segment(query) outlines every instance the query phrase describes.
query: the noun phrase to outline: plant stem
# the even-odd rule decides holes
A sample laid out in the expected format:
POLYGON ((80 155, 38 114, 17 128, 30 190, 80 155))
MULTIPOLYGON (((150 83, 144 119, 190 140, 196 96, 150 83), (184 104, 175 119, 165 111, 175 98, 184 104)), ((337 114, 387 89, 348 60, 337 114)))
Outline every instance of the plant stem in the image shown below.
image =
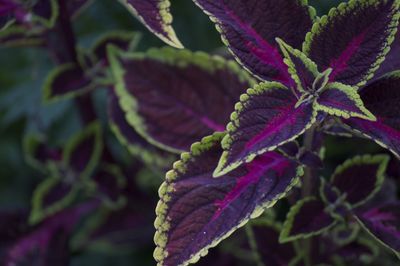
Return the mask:
MULTIPOLYGON (((302 197, 304 198, 309 196, 312 195, 313 188, 314 182, 314 169, 313 169, 309 167, 305 167, 305 172, 303 177, 302 188, 302 197)), ((315 133, 315 126, 312 126, 310 129, 305 132, 303 146, 305 150, 309 151, 313 151, 313 145, 315 133)), ((304 262, 306 266, 311 266, 312 264, 310 257, 311 249, 311 244, 310 239, 304 239, 302 242, 302 247, 304 251, 304 262)))

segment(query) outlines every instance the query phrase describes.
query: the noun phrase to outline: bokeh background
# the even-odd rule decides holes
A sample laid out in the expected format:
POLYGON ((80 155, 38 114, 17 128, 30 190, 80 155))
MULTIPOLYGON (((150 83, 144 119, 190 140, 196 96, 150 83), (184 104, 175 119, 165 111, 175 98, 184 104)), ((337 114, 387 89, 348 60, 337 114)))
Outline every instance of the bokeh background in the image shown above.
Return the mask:
MULTIPOLYGON (((72 100, 50 105, 42 105, 42 92, 43 82, 47 73, 54 67, 46 52, 39 49, 23 48, 1 48, 0 50, 0 207, 13 208, 29 208, 33 189, 42 178, 39 173, 26 164, 22 148, 23 136, 30 132, 47 132, 50 141, 56 145, 64 143, 69 136, 80 129, 79 118, 72 100)), ((73 25, 76 33, 79 46, 89 47, 97 37, 110 30, 128 30, 142 32, 142 38, 138 50, 146 50, 151 47, 157 47, 165 45, 147 31, 117 0, 95 0, 93 4, 79 16, 73 25)), ((215 53, 223 53, 225 49, 213 25, 205 15, 190 0, 171 0, 174 19, 174 26, 180 39, 189 50, 200 50, 215 53)), ((152 254, 153 247, 149 239, 150 245, 134 248, 130 251, 117 254, 92 251, 87 251, 73 256, 72 265, 76 266, 97 265, 95 266, 154 265, 152 254)), ((329 138, 327 148, 327 171, 351 155, 370 151, 375 152, 380 148, 362 140, 354 140, 329 138)), ((310 4, 316 8, 319 15, 325 14, 332 7, 343 1, 333 0, 309 0, 310 4)), ((156 195, 156 189, 162 178, 149 175, 147 181, 146 176, 142 177, 141 184, 148 189, 147 193, 156 195)), ((98 114, 105 119, 105 91, 99 89, 94 96, 98 114)), ((110 134, 110 141, 115 143, 115 153, 128 163, 132 159, 110 134)), ((155 206, 143 206, 143 208, 152 208, 155 206)))

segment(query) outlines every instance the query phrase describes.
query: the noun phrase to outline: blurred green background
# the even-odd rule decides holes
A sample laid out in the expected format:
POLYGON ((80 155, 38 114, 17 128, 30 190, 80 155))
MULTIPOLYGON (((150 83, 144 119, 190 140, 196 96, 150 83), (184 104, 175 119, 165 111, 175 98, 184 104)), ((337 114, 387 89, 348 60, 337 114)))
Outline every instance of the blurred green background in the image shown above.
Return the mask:
MULTIPOLYGON (((46 75, 53 66, 46 52, 38 49, 24 48, 0 48, 0 200, 0 207, 29 207, 33 187, 41 178, 40 174, 25 163, 21 145, 23 137, 27 132, 37 131, 46 132, 53 143, 64 143, 67 137, 78 130, 80 126, 78 117, 72 101, 43 106, 41 99, 42 84, 46 75)), ((139 46, 140 51, 155 46, 165 45, 151 34, 115 0, 96 0, 88 9, 83 12, 73 25, 78 38, 78 45, 84 47, 90 46, 96 38, 110 30, 129 30, 142 32, 142 40, 139 46)), ((204 14, 189 0, 171 0, 174 19, 174 26, 180 39, 189 50, 201 50, 211 52, 220 51, 224 49, 214 26, 204 14)), ((153 265, 151 248, 145 252, 135 252, 122 256, 114 256, 95 253, 80 254, 74 257, 72 265, 120 266, 127 265, 153 265)), ((365 145, 361 140, 333 139, 329 140, 328 157, 331 161, 330 167, 343 161, 349 154, 360 153, 359 147, 363 147, 363 151, 376 149, 376 145, 365 145)), ((309 0, 310 4, 316 8, 319 15, 325 14, 330 8, 344 1, 332 0, 309 0)), ((104 117, 104 93, 100 91, 94 98, 100 116, 104 117)))

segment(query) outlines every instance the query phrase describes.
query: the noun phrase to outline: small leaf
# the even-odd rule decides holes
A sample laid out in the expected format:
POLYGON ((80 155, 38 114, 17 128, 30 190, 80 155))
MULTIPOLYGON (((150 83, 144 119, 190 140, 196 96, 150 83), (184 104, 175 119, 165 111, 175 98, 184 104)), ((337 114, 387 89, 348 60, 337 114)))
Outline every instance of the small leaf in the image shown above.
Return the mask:
POLYGON ((284 56, 284 62, 288 67, 288 71, 295 82, 297 86, 297 92, 301 93, 308 92, 313 92, 314 88, 313 84, 315 80, 319 74, 317 65, 312 61, 304 54, 300 51, 292 47, 286 43, 281 39, 277 38, 277 41, 284 56))
POLYGON ((206 255, 208 249, 215 246, 252 218, 259 216, 265 208, 271 207, 293 187, 302 173, 302 168, 296 163, 275 152, 267 153, 257 158, 252 162, 236 169, 228 174, 219 178, 213 178, 212 174, 222 150, 219 144, 223 135, 219 133, 205 138, 199 143, 192 144, 191 153, 183 153, 180 160, 174 164, 174 169, 167 173, 166 180, 159 189, 160 200, 156 209, 157 217, 155 223, 157 230, 155 240, 157 247, 154 256, 159 265, 169 266, 194 264, 202 256, 206 255))
POLYGON ((78 192, 78 187, 71 184, 63 183, 61 177, 57 176, 51 176, 38 185, 33 193, 32 202, 32 209, 29 221, 32 224, 36 224, 44 219, 57 213, 68 207, 76 199, 78 192))
POLYGON ((400 72, 394 72, 380 79, 365 87, 360 91, 360 95, 366 107, 376 116, 377 120, 375 121, 369 121, 356 118, 347 119, 342 122, 346 124, 352 129, 375 141, 378 144, 391 151, 400 158, 400 112, 399 108, 400 96, 399 84, 400 80, 400 72))
POLYGON ((262 80, 271 81, 278 81, 288 86, 292 85, 292 81, 287 71, 287 67, 284 63, 277 44, 274 38, 279 37, 295 48, 300 48, 302 42, 306 33, 310 30, 315 16, 315 10, 308 6, 307 1, 293 0, 266 0, 260 1, 254 0, 246 1, 200 0, 193 1, 205 12, 216 25, 218 31, 221 33, 222 39, 239 62, 247 69, 262 80))
POLYGON ((43 135, 39 135, 29 134, 24 137, 23 143, 23 147, 24 153, 27 163, 39 170, 44 171, 48 163, 52 161, 57 161, 61 159, 61 152, 57 149, 52 149, 47 146, 45 142, 45 138, 43 135))
POLYGON ((183 46, 176 36, 175 32, 171 25, 172 23, 172 16, 169 10, 170 6, 170 0, 118 0, 134 15, 152 32, 158 37, 166 43, 174 47, 179 48, 183 48, 183 46))
POLYGON ((357 214, 356 217, 359 222, 364 228, 364 229, 378 240, 397 254, 397 256, 400 256, 400 205, 397 201, 393 203, 388 203, 378 207, 374 208, 362 213, 357 214))
POLYGON ((330 77, 330 81, 335 81, 352 86, 362 87, 369 79, 371 79, 389 51, 397 29, 399 17, 399 1, 395 0, 375 0, 367 1, 351 0, 346 3, 342 3, 336 8, 331 9, 328 15, 322 17, 318 22, 313 25, 311 32, 307 34, 305 43, 303 45, 303 52, 321 68, 320 70, 333 69, 330 77))
POLYGON ((73 136, 68 142, 64 148, 63 153, 63 160, 64 164, 68 167, 75 173, 79 175, 82 179, 88 178, 98 163, 100 158, 103 147, 101 127, 99 123, 95 122, 86 127, 83 131, 73 136))
POLYGON ((297 257, 295 248, 292 243, 287 243, 283 244, 279 243, 279 234, 282 228, 279 224, 274 224, 271 222, 262 219, 258 219, 250 223, 246 229, 251 230, 250 233, 253 239, 249 239, 250 241, 254 241, 254 243, 249 242, 258 256, 261 263, 265 266, 276 266, 293 265, 291 264, 297 257))
POLYGON ((335 82, 333 83, 329 83, 318 97, 316 100, 314 107, 316 110, 325 112, 329 114, 345 118, 356 117, 368 120, 375 121, 376 117, 365 107, 362 100, 357 92, 354 88, 340 83, 335 82))
POLYGON ((231 121, 227 127, 228 133, 222 141, 222 146, 224 150, 217 168, 214 173, 214 176, 220 176, 234 169, 244 163, 249 162, 257 156, 264 153, 272 150, 288 142, 293 140, 306 131, 315 121, 316 114, 313 110, 311 104, 305 103, 296 108, 297 99, 290 90, 280 83, 272 82, 258 84, 240 97, 241 101, 234 106, 236 110, 231 116, 231 121))
POLYGON ((93 89, 95 85, 93 83, 91 78, 85 74, 84 70, 79 66, 72 63, 61 65, 53 69, 48 75, 45 82, 43 91, 43 95, 44 101, 48 103, 72 98, 84 94, 93 89))
POLYGON ((133 51, 136 47, 138 43, 141 38, 141 34, 139 32, 123 31, 112 31, 108 32, 99 38, 91 48, 91 51, 95 57, 99 60, 107 60, 107 48, 110 44, 121 50, 126 52, 133 51))
POLYGON ((348 160, 337 168, 331 178, 331 185, 337 188, 345 197, 346 201, 354 207, 360 206, 371 198, 380 190, 384 180, 384 175, 389 161, 389 157, 385 155, 366 155, 362 156, 358 156, 348 160))
POLYGON ((57 0, 42 0, 36 2, 32 9, 32 21, 36 21, 42 24, 46 27, 51 29, 54 25, 59 14, 59 6, 57 0))
POLYGON ((293 241, 297 239, 306 238, 323 233, 333 226, 336 222, 325 209, 325 205, 323 201, 314 197, 308 197, 299 201, 294 205, 293 205, 288 213, 280 235, 279 241, 282 243, 293 241))
POLYGON ((99 170, 91 179, 93 182, 96 190, 95 192, 98 197, 103 200, 107 207, 113 209, 118 209, 126 203, 126 199, 122 193, 124 188, 126 187, 126 180, 121 170, 117 165, 102 163, 99 170))
POLYGON ((109 123, 112 130, 121 144, 126 147, 131 154, 139 158, 148 165, 152 165, 158 167, 165 168, 170 167, 177 157, 148 143, 144 138, 139 135, 131 125, 129 125, 124 112, 119 105, 117 97, 114 93, 110 93, 108 101, 108 111, 109 123))
POLYGON ((116 92, 119 98, 120 105, 125 112, 127 120, 141 136, 151 143, 162 149, 176 153, 189 150, 191 144, 199 139, 216 131, 223 131, 236 102, 244 91, 253 84, 253 80, 236 64, 232 61, 228 61, 220 57, 210 56, 202 52, 195 53, 185 50, 174 50, 170 48, 152 49, 145 53, 129 53, 120 55, 116 52, 110 58, 116 84, 116 92), (211 100, 204 101, 204 96, 211 100), (153 73, 148 73, 151 68, 153 73))

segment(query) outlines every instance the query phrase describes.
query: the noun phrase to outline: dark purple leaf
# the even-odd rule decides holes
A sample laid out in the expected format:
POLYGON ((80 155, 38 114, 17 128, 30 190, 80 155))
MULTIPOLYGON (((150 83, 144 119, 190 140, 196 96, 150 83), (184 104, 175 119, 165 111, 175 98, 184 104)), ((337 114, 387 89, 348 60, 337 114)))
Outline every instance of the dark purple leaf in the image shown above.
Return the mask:
POLYGON ((384 179, 384 175, 389 161, 389 157, 384 155, 376 155, 374 156, 367 155, 363 156, 358 156, 348 160, 336 169, 331 179, 331 185, 339 189, 340 193, 345 196, 346 201, 354 207, 356 207, 364 203, 375 195, 381 188, 384 179))
POLYGON ((340 4, 338 8, 332 9, 327 16, 322 17, 313 28, 311 32, 307 34, 305 43, 302 50, 319 66, 322 71, 329 68, 333 69, 330 77, 330 81, 336 81, 353 86, 362 86, 371 78, 389 50, 390 45, 394 38, 398 24, 399 12, 399 5, 398 1, 388 0, 375 0, 371 1, 352 1, 340 4))
POLYGON ((375 237, 381 242, 392 250, 399 255, 400 249, 400 204, 397 202, 393 203, 388 203, 378 207, 371 209, 366 212, 360 213, 356 215, 357 219, 366 230, 375 237))
POLYGON ((58 149, 49 147, 45 142, 45 137, 41 135, 35 135, 31 134, 24 137, 23 143, 23 147, 26 160, 30 165, 38 169, 43 171, 47 164, 52 161, 57 161, 61 160, 61 151, 58 149))
POLYGON ((127 122, 126 117, 124 112, 119 105, 117 97, 114 93, 110 93, 108 101, 108 111, 109 121, 111 128, 121 144, 125 146, 129 151, 133 155, 141 159, 144 163, 158 167, 165 168, 169 167, 176 158, 175 156, 148 143, 144 138, 139 135, 131 125, 127 122))
POLYGON ((337 82, 333 82, 328 84, 321 93, 318 97, 314 108, 315 108, 328 114, 346 118, 355 117, 375 121, 376 119, 372 113, 367 109, 365 107, 360 97, 354 88, 337 82))
POLYGON ((50 102, 57 101, 61 99, 68 99, 85 93, 92 89, 93 89, 94 85, 91 78, 85 72, 80 66, 72 63, 61 65, 54 69, 49 73, 44 85, 43 97, 46 102, 50 102))
POLYGON ((103 146, 102 137, 101 126, 98 122, 94 122, 89 125, 80 132, 73 136, 69 141, 64 148, 63 153, 63 160, 68 169, 73 171, 74 174, 78 174, 82 178, 87 178, 91 173, 96 166, 99 160, 103 146))
POLYGON ((244 66, 244 67, 263 80, 274 80, 283 82, 286 86, 293 83, 287 71, 287 67, 284 63, 277 44, 274 39, 278 37, 282 39, 294 48, 300 48, 306 34, 311 28, 315 15, 315 10, 308 6, 306 1, 282 0, 278 1, 266 0, 262 1, 254 0, 247 1, 239 0, 228 1, 224 0, 195 0, 196 4, 215 22, 224 42, 235 56, 244 66))
POLYGON ((302 169, 298 164, 275 152, 267 153, 223 176, 218 178, 213 178, 212 174, 222 150, 219 144, 223 135, 220 133, 204 138, 201 143, 194 143, 190 153, 183 153, 180 160, 174 164, 174 169, 168 172, 165 181, 159 190, 160 200, 156 209, 157 217, 155 224, 157 231, 155 237, 155 241, 157 245, 154 256, 160 265, 171 266, 193 263, 206 254, 208 249, 216 245, 238 228, 242 226, 250 219, 259 216, 265 208, 270 207, 287 193, 297 181, 302 169))
POLYGON ((149 142, 169 151, 177 152, 189 150, 191 144, 199 139, 216 131, 224 131, 230 115, 241 94, 252 84, 253 80, 232 61, 227 61, 219 57, 211 57, 203 53, 194 53, 184 50, 174 50, 170 48, 164 49, 153 49, 144 54, 124 54, 121 58, 116 54, 110 58, 116 81, 116 91, 120 100, 120 105, 126 113, 127 120, 136 130, 139 134, 146 138, 149 142))
POLYGON ((306 166, 313 168, 323 168, 323 162, 320 156, 317 154, 313 152, 309 151, 301 151, 298 157, 299 162, 306 166))
POLYGON ((267 222, 262 220, 256 220, 249 228, 253 237, 256 251, 264 265, 273 266, 287 266, 296 256, 296 252, 292 243, 287 243, 283 244, 279 243, 279 236, 281 228, 277 225, 273 225, 271 222, 267 222))
POLYGON ((108 45, 112 45, 119 49, 123 51, 130 51, 134 49, 138 42, 141 36, 138 32, 122 31, 113 31, 105 34, 98 39, 91 49, 94 56, 99 60, 107 61, 107 49, 108 45))
POLYGON ((60 266, 69 265, 68 255, 68 243, 69 235, 79 219, 86 213, 93 208, 93 203, 89 203, 77 207, 69 209, 46 220, 45 222, 34 228, 29 232, 9 246, 6 251, 4 260, 2 265, 9 266, 25 266, 30 265, 51 266, 55 265, 60 266))
POLYGON ((43 37, 44 31, 43 29, 37 28, 31 30, 22 25, 14 25, 12 26, 0 31, 0 40, 1 46, 5 47, 36 46, 42 46, 46 43, 43 37))
POLYGON ((355 130, 372 139, 380 145, 392 151, 396 156, 400 157, 400 108, 399 110, 400 94, 399 85, 400 77, 399 73, 396 72, 372 83, 361 90, 360 94, 366 108, 372 112, 376 117, 378 121, 369 121, 353 118, 347 120, 343 120, 343 122, 355 130))
POLYGON ((100 170, 92 177, 93 182, 96 187, 96 194, 111 208, 117 208, 124 204, 125 204, 126 200, 122 193, 126 185, 126 181, 125 177, 120 169, 117 165, 102 163, 100 170))
POLYGON ((176 36, 176 35, 171 25, 172 23, 172 16, 169 10, 170 6, 170 0, 120 0, 120 2, 124 4, 130 12, 134 15, 152 32, 158 37, 166 43, 174 47, 179 48, 183 48, 183 46, 176 36))
POLYGON ((235 106, 236 111, 231 116, 231 122, 227 125, 228 135, 223 139, 222 144, 224 151, 214 175, 218 176, 228 172, 233 169, 246 162, 250 162, 255 156, 273 150, 277 147, 287 142, 291 141, 300 135, 315 122, 316 113, 313 111, 312 104, 304 103, 296 108, 297 99, 290 90, 280 83, 272 82, 261 83, 253 88, 248 90, 246 94, 241 96, 241 102, 235 106))
POLYGON ((36 1, 36 2, 32 9, 32 13, 34 14, 34 19, 36 19, 41 23, 47 27, 51 28, 54 24, 56 19, 59 14, 59 9, 57 0, 39 0, 41 1, 36 1))
POLYGON ((296 84, 296 92, 299 96, 305 92, 313 92, 317 91, 321 87, 315 88, 315 86, 325 86, 328 79, 321 79, 325 82, 314 82, 320 76, 317 65, 312 61, 303 53, 297 49, 295 49, 277 37, 277 41, 284 56, 284 62, 288 67, 288 71, 292 78, 296 84))
POLYGON ((301 200, 292 206, 287 216, 281 232, 279 240, 283 243, 295 240, 301 238, 308 238, 312 236, 320 234, 324 232, 334 225, 336 222, 331 216, 325 209, 326 207, 324 202, 319 199, 313 197, 309 197, 301 200))
POLYGON ((3 247, 8 244, 18 239, 25 234, 30 230, 28 223, 28 215, 29 213, 25 210, 11 210, 0 210, 0 247, 3 247))
POLYGON ((72 18, 76 18, 81 12, 91 4, 94 0, 69 0, 66 2, 68 10, 72 18))

